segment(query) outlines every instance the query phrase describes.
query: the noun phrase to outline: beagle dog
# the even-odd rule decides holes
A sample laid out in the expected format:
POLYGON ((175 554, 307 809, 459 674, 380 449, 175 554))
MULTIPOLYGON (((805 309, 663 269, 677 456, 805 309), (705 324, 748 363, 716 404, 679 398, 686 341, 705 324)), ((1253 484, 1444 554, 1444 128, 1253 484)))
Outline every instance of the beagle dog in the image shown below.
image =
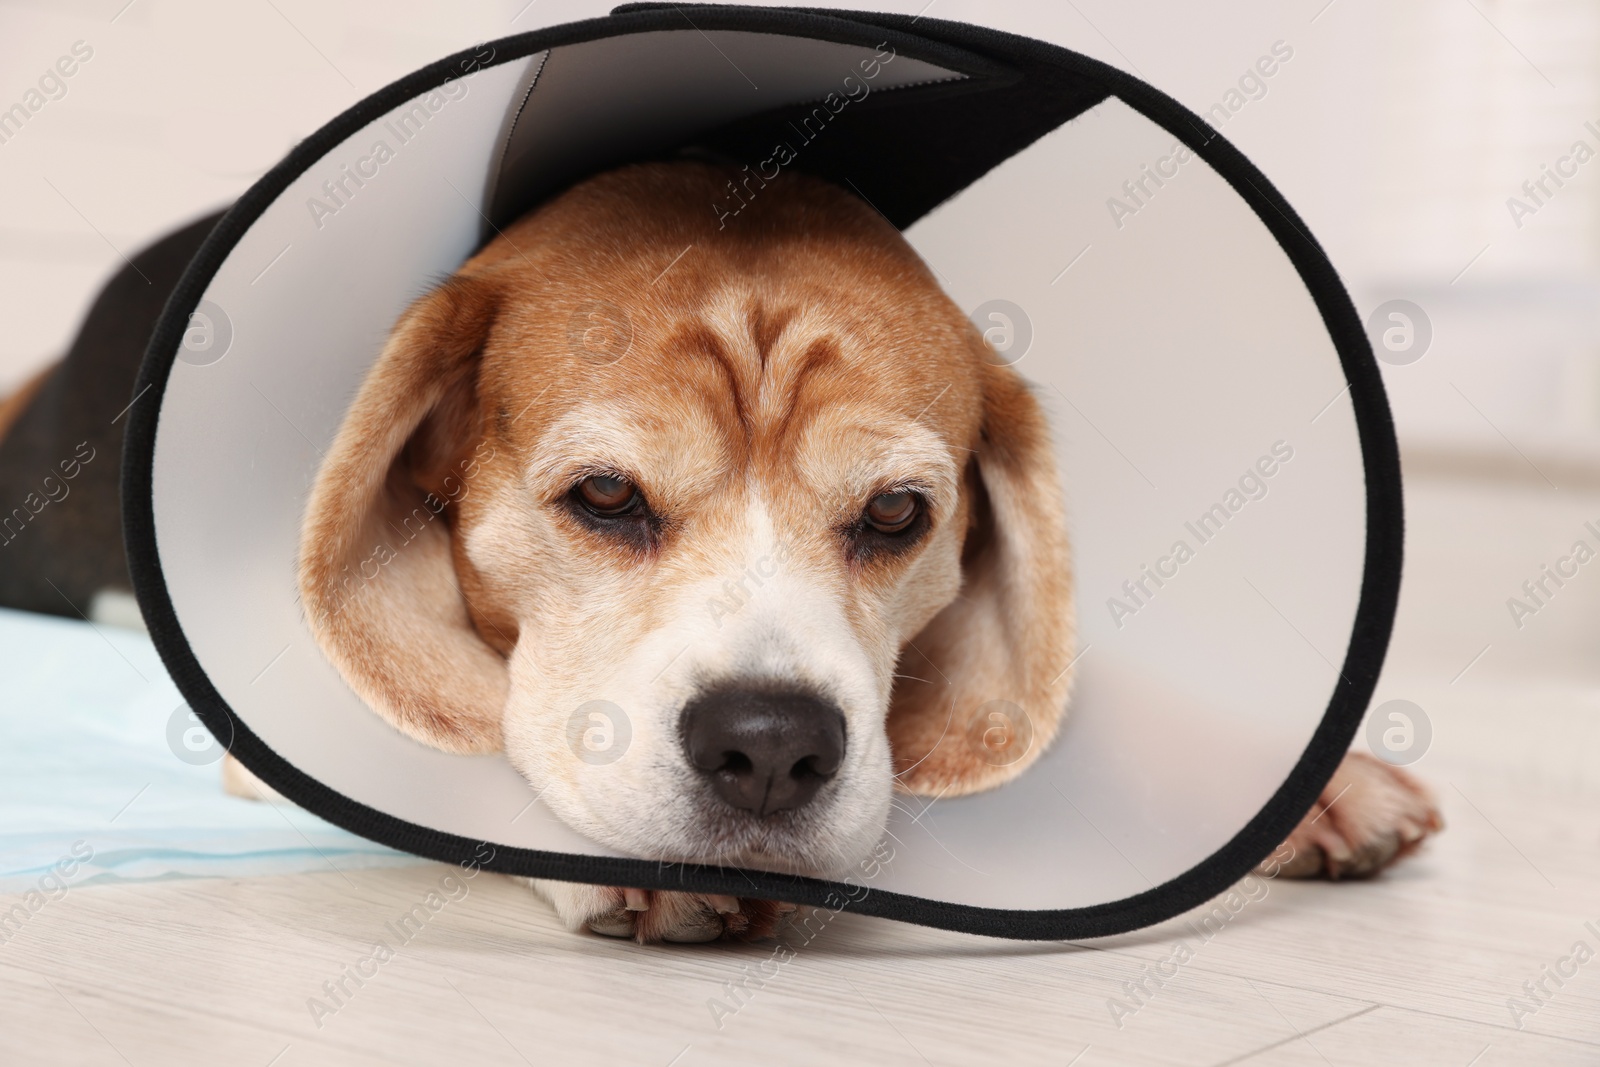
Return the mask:
MULTIPOLYGON (((714 163, 680 160, 632 165, 584 181, 520 219, 403 314, 358 392, 315 480, 303 522, 297 574, 306 620, 325 654, 374 712, 408 737, 451 753, 503 753, 559 817, 584 835, 631 856, 838 876, 865 859, 881 838, 896 791, 950 798, 995 787, 1025 772, 1062 727, 1074 651, 1073 584, 1062 491, 1046 418, 1025 381, 993 352, 895 228, 858 197, 817 179, 786 172, 730 221, 714 212, 732 171, 714 163)), ((86 380, 130 382, 156 312, 210 219, 136 257, 140 280, 114 278, 65 362, 0 414, 0 483, 62 443, 39 428, 81 407, 72 389, 103 388, 107 418, 127 397, 86 380)), ((1441 825, 1428 792, 1402 771, 1353 753, 1272 863, 1272 874, 1372 875, 1441 825)), ((569 926, 648 943, 772 934, 784 907, 776 902, 532 880, 569 926)), ((120 544, 35 536, 26 569, 0 552, 0 601, 62 613, 38 577, 77 575, 50 588, 70 599, 127 584, 120 544)), ((100 430, 97 470, 115 470, 121 441, 100 430)), ((115 518, 116 501, 102 490, 81 506, 115 518)), ((229 789, 252 792, 230 756, 229 789)))
MULTIPOLYGON (((371 708, 408 736, 453 753, 503 752, 559 817, 590 838, 634 856, 835 876, 858 863, 881 838, 895 790, 948 798, 991 788, 1025 772, 1061 728, 1074 653, 1073 586, 1062 493, 1045 416, 1023 379, 997 357, 896 229, 864 201, 816 178, 785 174, 727 225, 710 211, 731 175, 714 164, 680 161, 635 165, 589 179, 518 221, 403 315, 364 382, 318 475, 304 519, 298 572, 306 618, 326 654, 371 708), (625 721, 630 747, 621 759, 591 759, 568 740, 593 717, 603 731, 625 721)), ((1439 824, 1427 794, 1402 771, 1352 756, 1298 836, 1290 873, 1370 874, 1439 824)), ((568 924, 648 942, 770 932, 775 909, 760 901, 534 881, 568 924)))

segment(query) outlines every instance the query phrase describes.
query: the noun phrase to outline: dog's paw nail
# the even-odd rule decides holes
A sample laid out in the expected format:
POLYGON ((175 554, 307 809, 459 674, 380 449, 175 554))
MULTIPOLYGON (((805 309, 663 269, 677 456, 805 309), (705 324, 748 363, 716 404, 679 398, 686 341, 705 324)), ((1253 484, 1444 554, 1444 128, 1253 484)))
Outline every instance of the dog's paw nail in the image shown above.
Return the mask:
POLYGON ((736 914, 740 912, 740 905, 738 899, 732 896, 712 894, 706 897, 707 902, 711 905, 714 910, 720 914, 736 914))
POLYGON ((709 916, 703 920, 686 923, 665 932, 661 935, 663 940, 675 943, 703 943, 716 940, 723 934, 723 925, 720 919, 709 916))
POLYGON ((625 910, 608 913, 589 920, 586 924, 590 932, 597 935, 616 938, 633 938, 635 931, 635 925, 632 915, 625 910))
POLYGON ((777 914, 782 915, 788 915, 798 911, 798 906, 794 904, 785 902, 779 902, 776 907, 777 914))
POLYGON ((624 896, 624 909, 631 912, 644 912, 650 909, 650 897, 647 891, 634 888, 625 888, 623 892, 624 896))

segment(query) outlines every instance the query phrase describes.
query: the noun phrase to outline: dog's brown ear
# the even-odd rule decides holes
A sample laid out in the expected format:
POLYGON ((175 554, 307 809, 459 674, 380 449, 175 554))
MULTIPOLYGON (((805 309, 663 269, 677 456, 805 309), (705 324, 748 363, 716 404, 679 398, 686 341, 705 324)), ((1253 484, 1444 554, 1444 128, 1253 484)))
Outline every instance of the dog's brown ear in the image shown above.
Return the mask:
POLYGON ((501 748, 501 717, 509 686, 506 661, 477 634, 452 561, 452 507, 472 469, 451 470, 483 440, 476 388, 480 357, 496 312, 495 288, 485 280, 458 276, 415 303, 400 320, 364 382, 318 474, 303 522, 298 565, 301 597, 307 620, 323 651, 357 693, 384 718, 412 738, 454 753, 486 753, 501 748))
POLYGON ((962 591, 903 649, 889 713, 888 731, 900 785, 917 794, 961 795, 998 785, 1025 770, 1051 741, 1065 712, 1074 644, 1072 581, 1063 501, 1045 414, 1015 371, 983 361, 984 410, 980 446, 968 468, 963 488, 968 500, 968 529, 962 555, 962 591))

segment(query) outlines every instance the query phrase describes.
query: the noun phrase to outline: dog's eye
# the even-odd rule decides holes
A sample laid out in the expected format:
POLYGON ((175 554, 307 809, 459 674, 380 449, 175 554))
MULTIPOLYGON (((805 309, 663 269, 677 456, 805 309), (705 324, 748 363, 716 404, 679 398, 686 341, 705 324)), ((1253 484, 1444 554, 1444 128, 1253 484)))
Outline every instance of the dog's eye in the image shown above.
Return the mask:
POLYGON ((878 495, 868 503, 864 516, 869 526, 881 533, 897 533, 909 527, 917 516, 919 509, 919 499, 914 493, 902 490, 878 495))
POLYGON ((876 495, 867 502, 858 519, 841 529, 849 557, 856 565, 866 565, 876 558, 897 556, 911 551, 922 542, 932 523, 926 496, 913 488, 900 488, 876 495))
POLYGON ((620 475, 602 473, 588 476, 572 486, 564 499, 564 509, 573 520, 594 534, 626 544, 640 554, 648 555, 658 546, 664 523, 652 510, 645 496, 635 483, 620 475))
POLYGON ((637 488, 625 479, 608 475, 597 475, 585 479, 574 488, 575 495, 586 508, 597 515, 607 517, 620 516, 633 510, 640 500, 637 488))

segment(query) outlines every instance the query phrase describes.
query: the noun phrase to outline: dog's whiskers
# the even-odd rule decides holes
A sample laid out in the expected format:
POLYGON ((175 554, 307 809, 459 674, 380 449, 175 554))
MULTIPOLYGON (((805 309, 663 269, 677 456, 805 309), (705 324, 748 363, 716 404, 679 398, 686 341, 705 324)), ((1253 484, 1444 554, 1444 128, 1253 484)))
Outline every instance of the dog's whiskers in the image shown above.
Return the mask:
POLYGON ((953 694, 950 703, 950 711, 939 738, 923 757, 904 770, 893 775, 894 779, 903 783, 903 779, 929 758, 940 746, 947 735, 953 718, 955 706, 955 698, 953 694))
POLYGON ((941 671, 933 660, 916 645, 914 641, 908 640, 906 646, 915 650, 934 671, 944 680, 947 685, 951 684, 949 678, 941 671))
POLYGON ((891 808, 902 813, 914 821, 917 817, 918 813, 912 811, 909 806, 896 800, 891 800, 891 808))

